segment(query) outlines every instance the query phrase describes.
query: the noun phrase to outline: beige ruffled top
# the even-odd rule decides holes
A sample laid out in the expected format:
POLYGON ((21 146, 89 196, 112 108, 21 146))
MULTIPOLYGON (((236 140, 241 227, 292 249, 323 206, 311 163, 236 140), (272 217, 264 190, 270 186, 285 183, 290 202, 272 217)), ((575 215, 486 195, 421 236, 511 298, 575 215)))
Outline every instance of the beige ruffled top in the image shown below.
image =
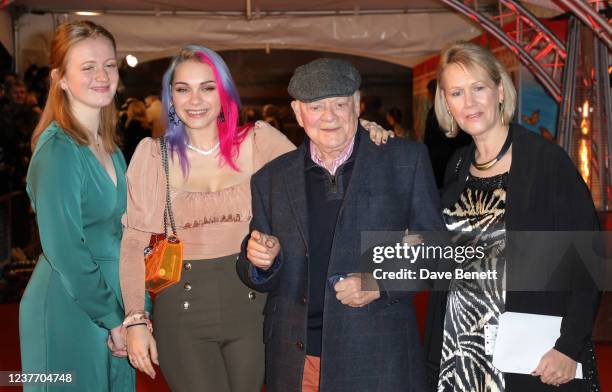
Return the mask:
MULTIPOLYGON (((122 219, 124 230, 121 246, 120 267, 121 287, 126 313, 144 310, 144 261, 143 250, 149 243, 151 233, 163 233, 163 211, 165 203, 165 177, 162 165, 159 143, 156 139, 146 138, 138 145, 126 174, 128 189, 127 211, 122 219)), ((248 232, 249 223, 252 218, 250 181, 246 180, 241 183, 215 192, 195 192, 171 189, 172 206, 179 237, 184 245, 184 260, 208 259, 238 253, 242 241, 248 232)), ((271 160, 295 148, 291 142, 280 132, 264 122, 258 122, 253 129, 253 161, 255 172, 271 160)))

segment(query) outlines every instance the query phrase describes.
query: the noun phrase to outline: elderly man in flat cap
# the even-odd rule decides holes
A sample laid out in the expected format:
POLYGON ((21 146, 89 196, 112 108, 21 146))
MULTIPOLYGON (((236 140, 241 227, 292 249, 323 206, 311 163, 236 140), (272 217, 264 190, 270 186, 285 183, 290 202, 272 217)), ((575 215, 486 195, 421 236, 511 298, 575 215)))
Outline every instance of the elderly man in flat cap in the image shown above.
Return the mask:
POLYGON ((269 293, 264 310, 264 342, 266 346, 266 385, 269 392, 316 391, 347 391, 420 392, 425 390, 424 361, 410 292, 362 288, 360 269, 361 232, 366 231, 443 230, 437 191, 426 149, 423 145, 396 138, 381 146, 375 146, 358 122, 360 75, 350 63, 334 59, 319 59, 296 69, 288 88, 297 120, 308 135, 301 146, 269 163, 253 176, 251 181, 253 214, 250 235, 245 239, 236 269, 244 283, 255 290, 269 293))

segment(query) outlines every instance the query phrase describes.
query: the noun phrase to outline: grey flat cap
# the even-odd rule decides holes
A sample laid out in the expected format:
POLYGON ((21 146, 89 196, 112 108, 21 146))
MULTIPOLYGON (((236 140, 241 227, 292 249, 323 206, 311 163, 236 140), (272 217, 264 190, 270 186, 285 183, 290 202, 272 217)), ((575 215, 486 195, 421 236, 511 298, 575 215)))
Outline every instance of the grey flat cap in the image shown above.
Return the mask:
POLYGON ((345 61, 339 59, 321 58, 296 68, 288 86, 288 92, 295 99, 304 102, 311 102, 327 98, 334 97, 349 96, 359 89, 361 81, 360 75, 356 68, 351 64, 345 61))

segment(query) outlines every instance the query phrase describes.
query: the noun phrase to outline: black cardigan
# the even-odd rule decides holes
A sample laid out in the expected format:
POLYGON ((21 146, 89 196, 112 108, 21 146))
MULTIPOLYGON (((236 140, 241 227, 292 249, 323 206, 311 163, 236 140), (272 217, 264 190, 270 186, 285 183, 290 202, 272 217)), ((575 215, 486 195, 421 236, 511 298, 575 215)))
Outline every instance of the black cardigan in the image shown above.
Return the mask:
MULTIPOLYGON (((563 149, 517 124, 513 124, 512 162, 507 185, 505 223, 507 232, 530 231, 599 231, 598 218, 588 189, 571 160, 563 149)), ((530 243, 529 235, 519 244, 509 236, 506 243, 507 267, 507 278, 506 311, 554 315, 563 317, 560 337, 555 344, 555 349, 582 363, 586 363, 592 330, 600 295, 595 283, 582 262, 576 259, 577 253, 569 253, 550 277, 547 291, 513 291, 529 273, 530 269, 537 270, 539 261, 545 260, 546 250, 559 244, 530 243)), ((431 384, 437 383, 442 340, 442 331, 446 305, 446 295, 442 292, 432 292, 428 311, 425 343, 431 384)), ((464 189, 475 147, 473 143, 455 152, 447 167, 442 195, 442 208, 452 207, 464 189)), ((506 374, 506 391, 537 391, 549 388, 532 376, 506 374)), ((564 390, 582 390, 579 382, 574 381, 565 385, 564 390)))

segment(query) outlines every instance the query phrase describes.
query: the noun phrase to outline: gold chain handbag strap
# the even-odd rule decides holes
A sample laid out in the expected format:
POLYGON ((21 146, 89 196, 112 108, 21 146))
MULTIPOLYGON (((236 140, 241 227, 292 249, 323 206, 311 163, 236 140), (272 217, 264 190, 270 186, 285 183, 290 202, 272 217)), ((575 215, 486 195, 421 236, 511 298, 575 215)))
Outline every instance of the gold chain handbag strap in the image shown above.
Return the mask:
POLYGON ((167 143, 166 139, 163 135, 160 139, 160 145, 162 160, 165 175, 166 185, 166 200, 163 219, 164 227, 164 234, 167 239, 168 234, 167 230, 168 218, 169 218, 173 235, 176 237, 177 235, 176 227, 172 209, 169 180, 169 171, 168 154, 167 143))

